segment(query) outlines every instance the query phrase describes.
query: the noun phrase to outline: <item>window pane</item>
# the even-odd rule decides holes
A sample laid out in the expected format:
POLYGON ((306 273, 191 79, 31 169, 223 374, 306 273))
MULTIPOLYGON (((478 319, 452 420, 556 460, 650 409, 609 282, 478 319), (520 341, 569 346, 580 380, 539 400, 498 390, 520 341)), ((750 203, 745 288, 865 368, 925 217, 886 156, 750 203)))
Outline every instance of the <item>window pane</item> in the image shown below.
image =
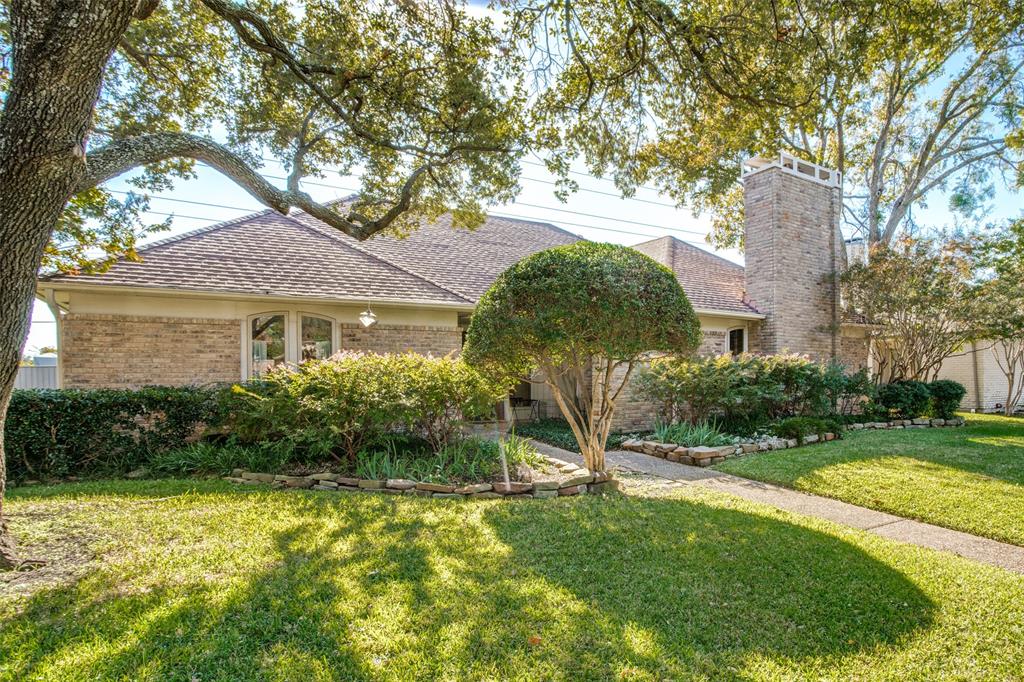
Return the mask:
POLYGON ((251 329, 252 372, 253 376, 261 376, 276 366, 285 362, 285 319, 283 315, 269 315, 252 318, 251 329))
POLYGON ((322 318, 302 316, 301 345, 302 361, 329 358, 332 354, 332 325, 330 321, 322 318))
POLYGON ((744 329, 734 329, 729 332, 729 350, 734 355, 738 355, 744 352, 744 329))

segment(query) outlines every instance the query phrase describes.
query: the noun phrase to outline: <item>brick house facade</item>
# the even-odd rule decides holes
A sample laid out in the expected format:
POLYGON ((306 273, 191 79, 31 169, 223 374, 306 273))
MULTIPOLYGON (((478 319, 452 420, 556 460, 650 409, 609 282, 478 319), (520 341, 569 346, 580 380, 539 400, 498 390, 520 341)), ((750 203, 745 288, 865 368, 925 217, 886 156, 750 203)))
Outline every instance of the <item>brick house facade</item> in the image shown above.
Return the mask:
MULTIPOLYGON (((37 291, 58 317, 59 376, 64 387, 132 387, 157 384, 178 385, 241 381, 272 365, 347 350, 444 354, 460 350, 467 320, 479 298, 498 275, 517 260, 540 250, 580 239, 550 224, 490 217, 475 232, 455 231, 446 217, 403 238, 381 235, 359 243, 303 213, 287 216, 266 211, 154 243, 140 250, 141 262, 120 261, 103 275, 55 275, 41 278, 37 291), (358 319, 371 306, 379 321, 367 329, 358 319)), ((868 361, 863 334, 839 321, 834 275, 845 263, 844 245, 837 228, 842 193, 835 173, 782 155, 777 160, 755 159, 748 164, 743 177, 746 194, 746 268, 669 236, 633 246, 672 269, 699 316, 704 334, 699 353, 794 351, 860 366, 868 361)), ((619 402, 619 428, 648 428, 656 411, 637 398, 629 385, 619 402)), ((535 385, 526 392, 552 416, 558 412, 544 387, 535 385)))

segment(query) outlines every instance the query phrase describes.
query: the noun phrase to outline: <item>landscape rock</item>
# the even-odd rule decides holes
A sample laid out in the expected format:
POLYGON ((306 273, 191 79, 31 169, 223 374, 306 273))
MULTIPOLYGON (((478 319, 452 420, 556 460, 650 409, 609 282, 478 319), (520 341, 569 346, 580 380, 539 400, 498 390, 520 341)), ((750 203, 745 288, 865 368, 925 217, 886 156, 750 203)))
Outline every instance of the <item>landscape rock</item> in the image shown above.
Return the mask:
POLYGON ((428 491, 436 493, 453 493, 455 490, 455 486, 451 485, 419 482, 420 483, 415 483, 415 487, 420 490, 428 491))
POLYGON ((328 472, 323 472, 321 473, 314 473, 309 477, 319 481, 325 481, 336 482, 340 475, 334 473, 328 472))
POLYGON ((241 478, 248 479, 269 483, 275 481, 275 475, 271 474, 254 472, 243 472, 241 478))
POLYGON ((494 492, 506 495, 512 495, 526 493, 532 491, 533 487, 533 483, 513 482, 508 483, 507 485, 502 482, 499 483, 494 483, 493 488, 494 492))
POLYGON ((470 494, 491 491, 494 487, 488 483, 479 483, 477 484, 471 484, 456 488, 454 492, 460 494, 470 494))
POLYGON ((485 492, 473 493, 468 496, 475 499, 499 499, 504 496, 500 494, 492 491, 487 491, 485 492))
POLYGON ((583 485, 593 482, 594 478, 593 474, 584 469, 577 474, 560 482, 559 488, 583 485))
POLYGON ((386 485, 386 481, 384 480, 357 479, 357 487, 361 489, 383 489, 386 485))
POLYGON ((560 484, 559 480, 555 479, 543 479, 541 480, 536 480, 532 483, 534 491, 540 491, 557 490, 560 484))
POLYGON ((559 496, 568 496, 577 495, 586 490, 586 485, 577 485, 575 486, 565 487, 559 488, 557 492, 559 496))
POLYGON ((534 498, 553 498, 558 496, 558 489, 535 489, 532 494, 534 498))
POLYGON ((386 482, 386 487, 393 489, 404 490, 410 489, 416 487, 416 482, 408 479, 388 479, 386 482))

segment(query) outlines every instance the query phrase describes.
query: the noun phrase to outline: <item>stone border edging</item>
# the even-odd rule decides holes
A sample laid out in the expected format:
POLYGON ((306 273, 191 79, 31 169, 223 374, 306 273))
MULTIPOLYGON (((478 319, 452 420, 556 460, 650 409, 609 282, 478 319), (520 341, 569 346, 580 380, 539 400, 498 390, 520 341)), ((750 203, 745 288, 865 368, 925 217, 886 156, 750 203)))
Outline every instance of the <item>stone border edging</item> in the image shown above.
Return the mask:
MULTIPOLYGON (((689 447, 656 441, 632 439, 622 442, 621 449, 646 454, 679 463, 703 467, 714 465, 727 459, 766 451, 793 448, 836 439, 836 433, 825 433, 823 439, 816 434, 808 435, 801 444, 795 439, 774 438, 758 442, 749 442, 723 446, 707 446, 689 447)), ((874 429, 881 430, 915 428, 961 427, 966 423, 963 418, 957 417, 951 420, 920 418, 909 420, 895 420, 887 422, 876 422, 856 423, 848 425, 848 430, 859 430, 874 429)))
POLYGON ((604 492, 613 488, 615 483, 606 472, 593 472, 564 461, 544 456, 545 461, 564 475, 557 478, 547 478, 526 482, 473 483, 460 486, 413 481, 406 479, 360 479, 327 472, 301 476, 293 476, 254 472, 237 469, 223 479, 233 483, 251 485, 268 485, 272 488, 296 488, 348 493, 372 493, 390 495, 408 495, 437 498, 507 499, 520 498, 551 498, 604 492))

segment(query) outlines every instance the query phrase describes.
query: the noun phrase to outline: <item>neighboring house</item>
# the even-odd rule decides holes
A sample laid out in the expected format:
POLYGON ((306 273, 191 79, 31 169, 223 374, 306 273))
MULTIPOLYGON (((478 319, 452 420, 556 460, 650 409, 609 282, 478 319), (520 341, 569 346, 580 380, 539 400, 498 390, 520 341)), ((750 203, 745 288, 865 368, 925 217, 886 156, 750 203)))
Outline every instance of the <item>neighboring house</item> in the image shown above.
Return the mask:
MULTIPOLYGON (((1007 401, 1009 390, 1008 378, 997 361, 995 351, 1001 350, 995 347, 998 342, 987 340, 979 340, 968 344, 958 352, 944 361, 936 378, 954 380, 964 385, 967 391, 960 408, 967 410, 989 412, 1002 410, 1007 401)), ((1015 387, 1019 389, 1024 378, 1018 374, 1015 380, 1015 387)), ((1024 411, 1024 400, 1017 407, 1017 411, 1024 411)))
MULTIPOLYGON (((140 249, 141 262, 120 261, 102 275, 51 275, 39 279, 38 296, 49 303, 57 318, 62 387, 132 387, 150 384, 184 385, 244 380, 277 364, 326 357, 339 350, 445 354, 459 351, 469 318, 481 295, 503 270, 529 254, 580 238, 546 223, 490 217, 475 231, 455 231, 445 217, 402 238, 382 234, 361 243, 300 212, 285 217, 269 210, 157 242, 140 249), (364 327, 359 316, 371 307, 377 323, 364 327)), ((672 237, 662 237, 633 247, 673 269, 698 314, 704 333, 702 353, 792 351, 863 367, 868 356, 862 328, 841 324, 834 273, 845 265, 845 251, 839 230, 841 183, 838 173, 782 155, 777 160, 753 159, 745 170, 746 206, 746 269, 672 237)), ((648 425, 654 417, 651 407, 626 395, 620 406, 620 427, 648 425)), ((523 384, 518 394, 546 403, 550 399, 543 386, 523 384)))

